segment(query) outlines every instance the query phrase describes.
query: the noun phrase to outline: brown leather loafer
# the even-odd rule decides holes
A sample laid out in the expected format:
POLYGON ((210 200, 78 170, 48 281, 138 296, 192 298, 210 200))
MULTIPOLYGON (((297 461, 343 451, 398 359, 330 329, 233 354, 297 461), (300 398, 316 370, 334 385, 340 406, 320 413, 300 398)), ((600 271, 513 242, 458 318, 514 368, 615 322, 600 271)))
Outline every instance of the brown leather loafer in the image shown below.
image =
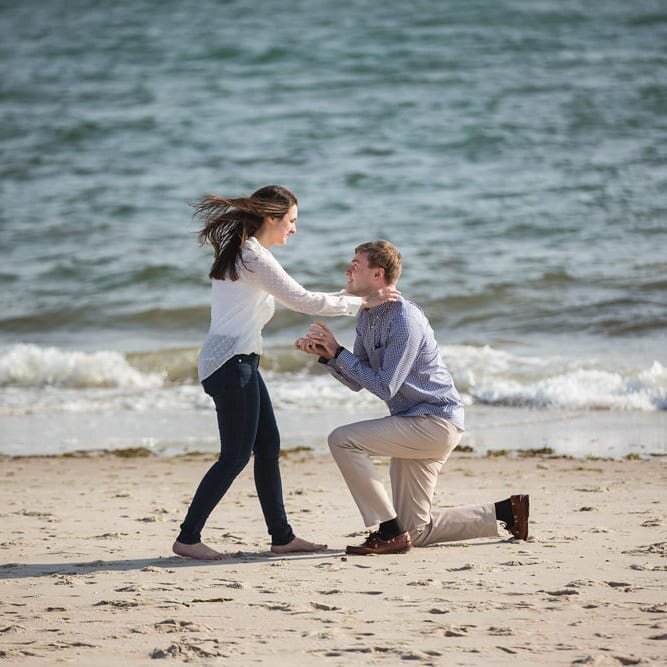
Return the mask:
POLYGON ((512 495, 510 499, 512 509, 513 521, 513 525, 508 528, 514 538, 524 540, 528 538, 529 497, 529 495, 512 495))
POLYGON ((346 546, 346 553, 353 555, 371 555, 394 554, 403 553, 409 550, 412 546, 410 534, 406 531, 397 536, 388 540, 383 540, 378 532, 371 532, 364 543, 358 546, 346 546))

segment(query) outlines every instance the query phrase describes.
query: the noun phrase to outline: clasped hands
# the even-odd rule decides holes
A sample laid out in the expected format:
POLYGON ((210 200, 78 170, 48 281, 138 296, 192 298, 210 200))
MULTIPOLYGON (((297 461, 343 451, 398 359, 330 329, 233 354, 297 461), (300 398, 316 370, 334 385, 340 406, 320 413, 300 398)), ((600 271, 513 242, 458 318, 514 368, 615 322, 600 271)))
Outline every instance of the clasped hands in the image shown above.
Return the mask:
POLYGON ((295 347, 303 352, 321 357, 328 360, 334 357, 339 344, 335 337, 327 325, 320 321, 317 321, 310 325, 305 336, 300 338, 295 341, 295 347))
MULTIPOLYGON (((321 321, 315 321, 308 329, 306 335, 296 340, 294 344, 296 348, 305 353, 318 356, 324 359, 329 360, 334 357, 340 345, 329 327, 321 321)), ((362 307, 369 308, 379 305, 384 302, 397 300, 400 296, 400 292, 394 286, 386 286, 367 296, 362 298, 362 307)))

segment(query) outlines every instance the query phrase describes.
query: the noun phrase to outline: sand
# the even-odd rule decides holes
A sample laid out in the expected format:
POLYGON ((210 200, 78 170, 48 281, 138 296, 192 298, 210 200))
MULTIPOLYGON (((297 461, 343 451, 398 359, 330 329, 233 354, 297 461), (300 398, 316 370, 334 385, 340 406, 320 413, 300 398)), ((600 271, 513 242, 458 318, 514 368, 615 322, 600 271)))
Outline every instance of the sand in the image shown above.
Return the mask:
POLYGON ((194 488, 213 456, 123 458, 109 453, 75 457, 5 458, 0 460, 0 659, 9 664, 154 665, 156 660, 173 664, 286 665, 466 665, 655 665, 667 663, 667 560, 665 458, 598 460, 515 455, 489 456, 455 452, 441 476, 436 502, 441 506, 498 500, 513 492, 531 493, 531 538, 526 542, 512 541, 506 532, 496 538, 417 549, 400 556, 345 557, 344 545, 361 541, 365 533, 359 515, 330 457, 292 449, 282 462, 288 516, 300 536, 330 544, 327 553, 272 557, 248 468, 213 514, 204 535, 211 545, 234 554, 231 559, 208 564, 174 557, 169 550, 194 488))

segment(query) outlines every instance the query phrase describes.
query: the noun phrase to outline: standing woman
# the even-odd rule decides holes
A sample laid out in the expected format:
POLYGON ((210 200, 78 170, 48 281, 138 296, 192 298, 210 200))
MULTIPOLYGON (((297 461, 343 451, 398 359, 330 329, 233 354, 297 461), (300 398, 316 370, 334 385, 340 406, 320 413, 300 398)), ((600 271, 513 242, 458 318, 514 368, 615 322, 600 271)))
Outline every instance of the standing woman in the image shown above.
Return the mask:
POLYGON ((199 356, 198 373, 205 392, 212 397, 216 407, 221 446, 220 456, 201 480, 173 548, 176 554, 197 559, 218 560, 226 556, 201 542, 201 532, 210 514, 254 453, 254 479, 258 497, 271 540, 271 551, 278 553, 321 550, 327 547, 296 537, 286 517, 279 464, 280 438, 270 397, 258 368, 262 345, 261 330, 274 314, 274 299, 293 310, 311 315, 330 316, 356 314, 360 306, 396 296, 387 292, 363 299, 342 293, 334 295, 307 291, 287 274, 268 249, 275 245, 284 245, 296 231, 297 199, 289 190, 276 184, 259 189, 249 197, 231 198, 208 194, 194 205, 195 213, 204 222, 198 238, 201 245, 210 244, 214 250, 214 260, 209 276, 212 280, 211 325, 199 356))

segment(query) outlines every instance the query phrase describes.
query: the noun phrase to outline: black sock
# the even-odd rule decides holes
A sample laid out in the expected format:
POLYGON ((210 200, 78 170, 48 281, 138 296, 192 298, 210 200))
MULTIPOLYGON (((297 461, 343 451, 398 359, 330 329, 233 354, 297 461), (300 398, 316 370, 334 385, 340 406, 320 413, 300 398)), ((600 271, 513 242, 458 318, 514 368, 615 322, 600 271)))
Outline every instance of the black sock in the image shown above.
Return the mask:
POLYGON ((494 503, 496 516, 497 520, 501 521, 505 523, 507 527, 511 527, 514 523, 511 503, 509 499, 508 499, 494 503))
POLYGON ((381 539, 388 540, 398 536, 405 531, 397 517, 379 524, 379 532, 381 539))

